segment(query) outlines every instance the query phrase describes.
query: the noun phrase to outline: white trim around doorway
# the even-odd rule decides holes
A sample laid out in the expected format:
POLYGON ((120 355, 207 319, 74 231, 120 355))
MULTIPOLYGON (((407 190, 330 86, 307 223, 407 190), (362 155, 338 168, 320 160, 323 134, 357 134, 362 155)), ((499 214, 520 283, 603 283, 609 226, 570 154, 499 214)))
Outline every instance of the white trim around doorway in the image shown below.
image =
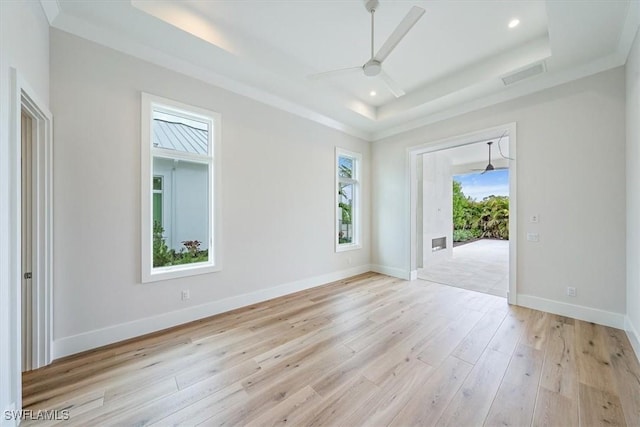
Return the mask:
POLYGON ((21 353, 22 347, 21 320, 21 285, 22 279, 21 256, 21 227, 22 223, 21 182, 21 147, 22 141, 21 114, 23 110, 32 120, 33 148, 33 259, 33 286, 32 311, 33 316, 31 369, 35 369, 51 363, 52 357, 53 327, 52 305, 53 273, 53 178, 52 114, 15 67, 10 69, 11 93, 9 116, 9 204, 10 208, 9 221, 12 226, 9 232, 9 284, 10 312, 11 348, 14 353, 11 356, 12 384, 17 397, 16 408, 21 408, 21 353))
MULTIPOLYGON (((417 277, 417 187, 417 155, 444 150, 498 138, 506 133, 509 137, 509 156, 517 159, 516 150, 516 122, 507 124, 447 138, 428 142, 407 148, 408 176, 410 191, 410 271, 411 277, 417 277)), ((509 219, 509 290, 507 296, 508 304, 517 304, 517 209, 516 160, 509 160, 509 208, 510 212, 509 219)))

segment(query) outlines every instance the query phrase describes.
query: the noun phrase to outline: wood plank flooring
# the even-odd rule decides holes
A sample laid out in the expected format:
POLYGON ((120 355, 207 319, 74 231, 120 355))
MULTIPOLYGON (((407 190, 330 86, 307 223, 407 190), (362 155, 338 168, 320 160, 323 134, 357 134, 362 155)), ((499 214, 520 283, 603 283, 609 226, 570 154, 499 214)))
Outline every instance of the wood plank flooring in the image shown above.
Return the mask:
MULTIPOLYGON (((424 281, 408 282, 373 273, 369 273, 56 361, 51 366, 23 374, 24 409, 69 410, 70 419, 59 423, 65 426, 124 425, 247 426, 415 426, 640 426, 640 366, 623 331, 506 304, 503 298, 424 281)), ((55 425, 55 421, 24 421, 21 425, 55 425)))

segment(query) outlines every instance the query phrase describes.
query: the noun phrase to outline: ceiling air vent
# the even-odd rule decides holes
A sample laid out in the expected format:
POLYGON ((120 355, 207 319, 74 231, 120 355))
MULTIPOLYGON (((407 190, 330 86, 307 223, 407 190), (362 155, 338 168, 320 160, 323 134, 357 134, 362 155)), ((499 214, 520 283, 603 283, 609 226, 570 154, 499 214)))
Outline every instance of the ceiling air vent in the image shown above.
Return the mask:
POLYGON ((515 72, 502 77, 502 80, 505 86, 510 85, 522 80, 541 74, 546 71, 545 64, 543 60, 542 62, 536 63, 519 70, 515 72))

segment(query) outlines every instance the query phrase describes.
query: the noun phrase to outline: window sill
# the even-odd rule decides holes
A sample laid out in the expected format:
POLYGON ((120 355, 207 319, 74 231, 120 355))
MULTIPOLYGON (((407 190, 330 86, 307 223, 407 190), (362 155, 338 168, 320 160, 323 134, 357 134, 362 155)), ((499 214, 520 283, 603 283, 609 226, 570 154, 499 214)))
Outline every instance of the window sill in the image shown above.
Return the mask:
POLYGON ((199 265, 185 265, 165 267, 155 268, 152 272, 147 271, 143 272, 142 283, 151 283, 159 281, 192 276, 206 274, 221 271, 221 266, 210 263, 206 263, 199 265))
POLYGON ((354 244, 345 244, 337 245, 336 248, 336 253, 348 251, 361 249, 363 245, 356 243, 354 244))

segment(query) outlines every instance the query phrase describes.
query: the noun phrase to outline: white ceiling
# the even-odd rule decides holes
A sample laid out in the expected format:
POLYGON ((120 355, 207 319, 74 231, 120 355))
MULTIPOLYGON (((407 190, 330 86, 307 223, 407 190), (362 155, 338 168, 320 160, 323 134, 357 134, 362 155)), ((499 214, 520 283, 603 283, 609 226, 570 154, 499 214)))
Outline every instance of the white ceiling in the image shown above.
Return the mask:
POLYGON ((475 173, 478 169, 482 171, 488 163, 489 159, 489 149, 487 143, 492 140, 491 153, 491 163, 496 167, 509 167, 509 163, 510 153, 509 154, 510 139, 508 135, 489 139, 484 139, 451 148, 447 148, 440 151, 424 153, 423 156, 432 156, 437 153, 437 154, 446 156, 450 161, 453 168, 452 170, 454 174, 458 174, 475 173))
POLYGON ((491 154, 492 163, 501 160, 506 160, 509 156, 509 137, 505 136, 501 138, 493 138, 488 141, 483 141, 448 149, 442 152, 448 155, 453 166, 458 166, 480 162, 485 164, 488 163, 489 150, 487 142, 492 141, 491 154))
POLYGON ((396 99, 377 77, 367 77, 359 73, 318 80, 307 79, 308 74, 364 64, 370 57, 370 18, 362 0, 225 0, 107 1, 41 0, 52 26, 198 78, 369 140, 374 140, 425 124, 624 64, 640 19, 638 1, 559 0, 537 1, 427 1, 381 0, 375 15, 375 47, 376 51, 410 9, 416 4, 427 11, 383 64, 383 68, 407 93, 396 99), (506 87, 500 77, 544 60, 547 72, 506 87), (506 26, 513 17, 522 21, 518 27, 510 29, 506 26), (371 90, 378 92, 374 98, 368 94, 371 90))

